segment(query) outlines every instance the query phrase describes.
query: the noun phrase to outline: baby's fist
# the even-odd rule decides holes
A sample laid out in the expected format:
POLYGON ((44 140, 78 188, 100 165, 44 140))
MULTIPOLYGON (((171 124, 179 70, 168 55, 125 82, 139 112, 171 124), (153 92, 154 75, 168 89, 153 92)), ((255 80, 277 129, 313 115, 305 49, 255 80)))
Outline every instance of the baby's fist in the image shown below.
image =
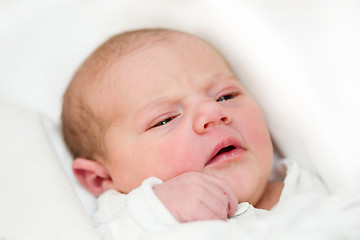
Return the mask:
POLYGON ((201 220, 225 220, 229 217, 233 216, 236 210, 238 204, 236 195, 228 183, 222 179, 214 176, 196 172, 188 172, 171 179, 153 188, 155 193, 165 206, 179 222, 187 222, 201 220))

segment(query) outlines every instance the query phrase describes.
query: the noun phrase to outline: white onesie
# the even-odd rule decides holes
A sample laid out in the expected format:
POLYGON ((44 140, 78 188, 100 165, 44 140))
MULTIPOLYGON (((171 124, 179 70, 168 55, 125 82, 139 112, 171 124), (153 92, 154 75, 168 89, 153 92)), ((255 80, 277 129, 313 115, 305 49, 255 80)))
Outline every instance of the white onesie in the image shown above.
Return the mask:
MULTIPOLYGON (((93 217, 93 223, 100 239, 113 239, 113 235, 126 236, 126 239, 138 239, 150 232, 155 231, 160 231, 180 224, 171 214, 153 192, 152 187, 162 183, 161 180, 152 177, 145 180, 139 188, 135 189, 128 194, 122 194, 116 191, 110 190, 101 195, 98 200, 99 207, 93 217)), ((319 192, 328 192, 322 181, 317 177, 304 170, 301 170, 297 164, 293 161, 287 160, 282 160, 280 164, 288 170, 284 182, 284 186, 279 203, 277 205, 281 204, 283 200, 295 194, 314 191, 319 192)), ((235 222, 240 225, 244 223, 248 224, 269 214, 271 211, 254 208, 251 204, 245 202, 239 204, 234 217, 227 222, 235 222)))

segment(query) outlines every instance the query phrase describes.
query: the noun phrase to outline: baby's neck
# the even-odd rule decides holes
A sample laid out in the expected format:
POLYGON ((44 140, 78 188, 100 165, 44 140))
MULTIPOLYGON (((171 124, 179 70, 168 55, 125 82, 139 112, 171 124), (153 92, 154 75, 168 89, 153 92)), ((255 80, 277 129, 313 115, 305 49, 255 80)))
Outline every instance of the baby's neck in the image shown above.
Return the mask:
POLYGON ((264 193, 260 200, 256 203, 255 207, 258 208, 262 209, 269 210, 275 206, 278 202, 280 198, 282 190, 284 186, 284 182, 282 181, 277 181, 275 182, 269 182, 267 185, 264 193))

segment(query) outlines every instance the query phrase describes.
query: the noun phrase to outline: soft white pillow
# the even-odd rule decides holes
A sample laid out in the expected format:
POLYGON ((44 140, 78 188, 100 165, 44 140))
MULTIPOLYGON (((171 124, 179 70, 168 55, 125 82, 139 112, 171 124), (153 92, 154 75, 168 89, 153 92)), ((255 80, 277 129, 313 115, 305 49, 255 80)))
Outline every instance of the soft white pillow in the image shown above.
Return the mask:
POLYGON ((91 223, 83 207, 56 154, 44 128, 44 117, 37 113, 0 102, 0 110, 1 114, 0 123, 0 187, 1 191, 0 204, 2 211, 0 215, 0 238, 7 239, 97 239, 91 223))
POLYGON ((92 216, 96 209, 97 205, 96 201, 96 197, 89 192, 84 188, 81 185, 77 180, 72 170, 72 166, 73 158, 65 143, 63 139, 60 125, 55 123, 48 118, 42 116, 45 133, 47 134, 50 143, 53 147, 57 156, 61 163, 71 183, 74 187, 76 192, 89 216, 92 216))

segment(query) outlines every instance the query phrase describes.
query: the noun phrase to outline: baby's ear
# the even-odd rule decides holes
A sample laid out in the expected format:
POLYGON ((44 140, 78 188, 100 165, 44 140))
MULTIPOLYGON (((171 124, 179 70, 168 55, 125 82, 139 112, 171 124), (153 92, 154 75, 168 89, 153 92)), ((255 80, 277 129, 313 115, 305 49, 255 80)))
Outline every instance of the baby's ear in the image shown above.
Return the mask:
POLYGON ((110 188, 109 186, 112 186, 112 180, 108 172, 104 166, 100 163, 94 160, 90 160, 82 158, 76 158, 73 163, 72 166, 73 171, 76 177, 83 187, 96 196, 98 196, 110 188))

